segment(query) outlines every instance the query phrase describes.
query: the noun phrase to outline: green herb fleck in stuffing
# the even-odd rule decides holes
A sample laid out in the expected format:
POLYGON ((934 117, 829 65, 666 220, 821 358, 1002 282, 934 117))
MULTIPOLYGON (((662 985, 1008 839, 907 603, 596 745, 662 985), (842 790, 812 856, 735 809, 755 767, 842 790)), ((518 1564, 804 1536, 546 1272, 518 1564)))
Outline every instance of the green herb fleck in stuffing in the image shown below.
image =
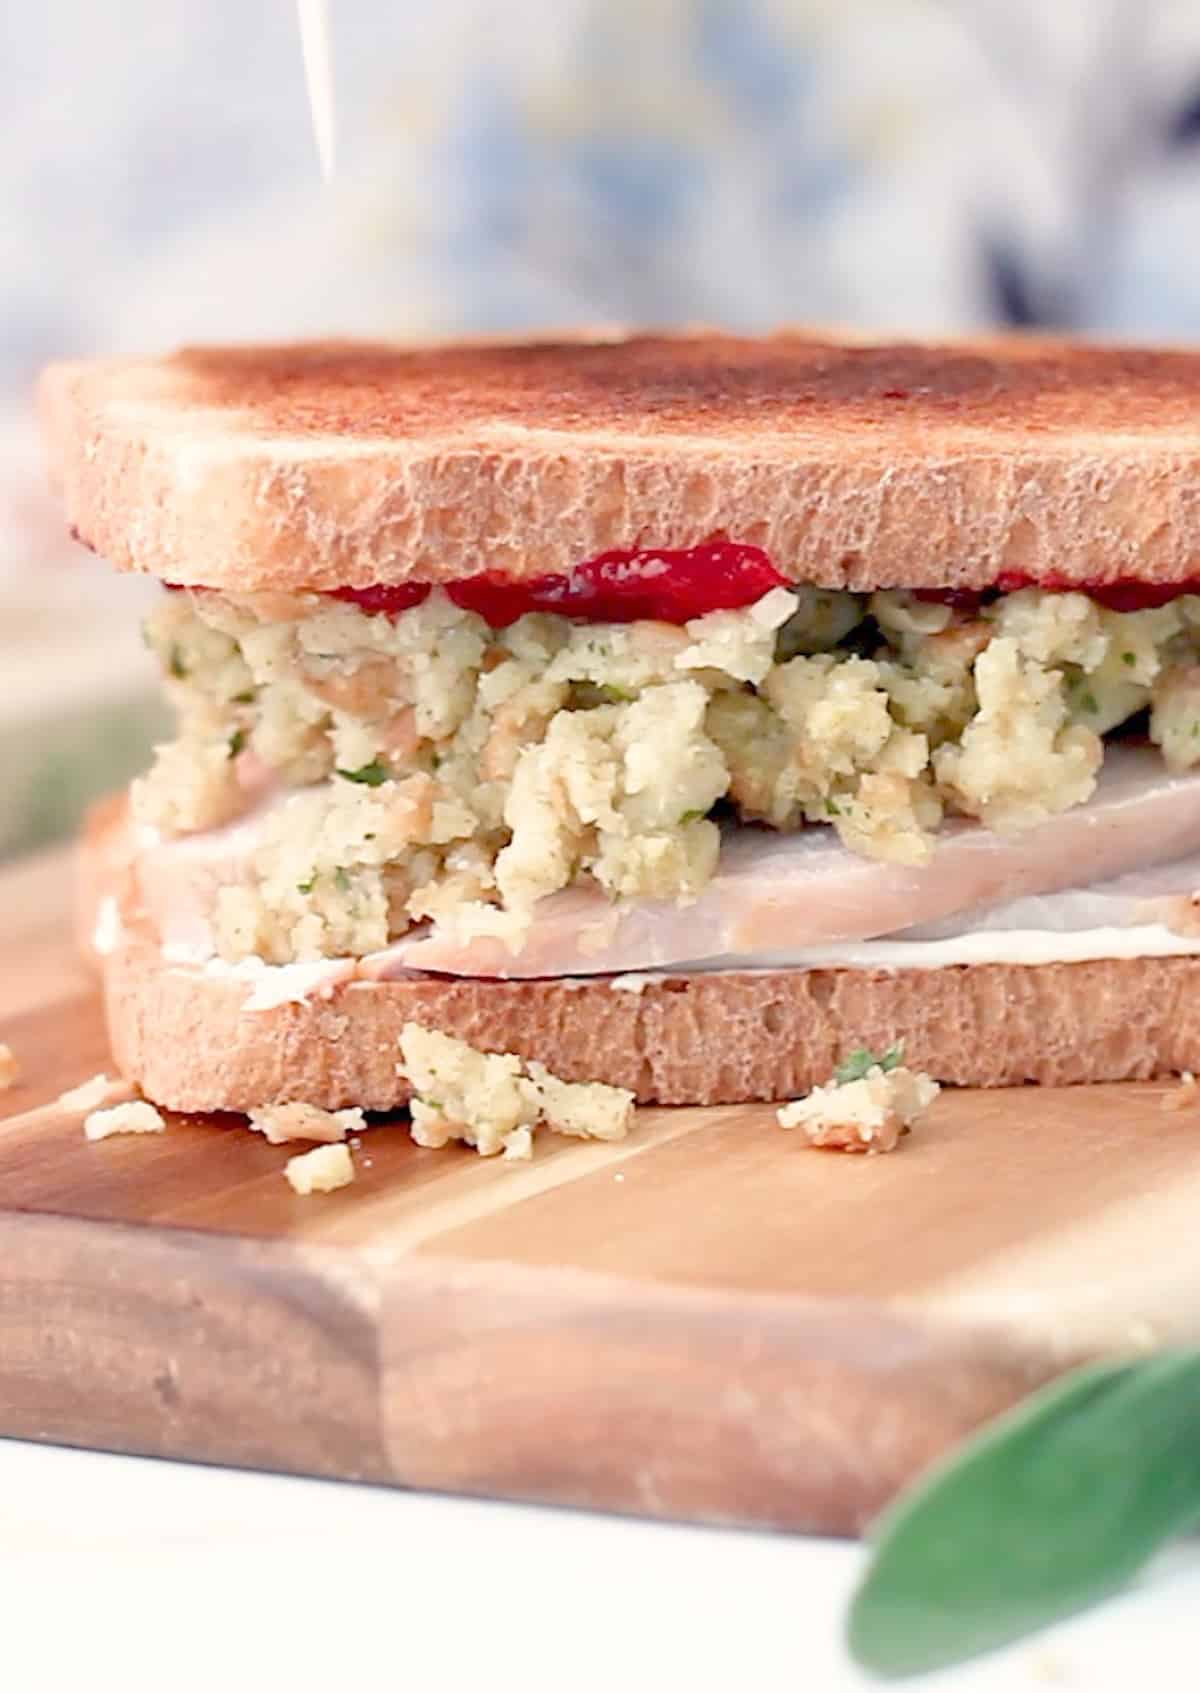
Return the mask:
POLYGON ((392 778, 387 767, 378 760, 374 760, 354 771, 338 768, 336 774, 345 780, 373 787, 378 787, 392 778))
POLYGON ((834 1080, 839 1086, 862 1079, 871 1071, 876 1068, 885 1073, 898 1068, 904 1060, 904 1042, 899 1041, 887 1049, 880 1057, 865 1048, 856 1048, 834 1071, 834 1080))

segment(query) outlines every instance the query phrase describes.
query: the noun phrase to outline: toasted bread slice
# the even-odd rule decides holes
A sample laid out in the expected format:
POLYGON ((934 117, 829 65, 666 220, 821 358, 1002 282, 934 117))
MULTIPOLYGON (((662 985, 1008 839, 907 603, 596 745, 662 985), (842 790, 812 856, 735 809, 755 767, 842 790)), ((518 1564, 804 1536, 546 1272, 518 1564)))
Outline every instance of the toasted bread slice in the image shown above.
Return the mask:
POLYGON ((119 812, 96 813, 85 842, 80 916, 85 948, 102 933, 101 971, 112 1052, 120 1072, 160 1106, 182 1110, 243 1112, 268 1103, 303 1100, 332 1110, 352 1105, 383 1112, 403 1105, 410 1090, 396 1073, 400 1030, 409 1020, 453 1034, 482 1049, 520 1053, 570 1080, 601 1081, 632 1089, 641 1103, 706 1105, 792 1098, 828 1080, 836 1064, 858 1046, 881 1052, 902 1039, 908 1064, 945 1082, 984 1087, 1141 1079, 1200 1067, 1200 957, 1178 957, 1031 966, 984 965, 890 972, 842 969, 720 972, 649 977, 633 992, 627 978, 490 981, 421 975, 385 982, 348 980, 294 1002, 247 1010, 252 987, 243 979, 167 962, 133 906, 119 812))
POLYGON ((52 465, 75 533, 122 568, 237 592, 457 580, 489 568, 517 578, 568 570, 609 548, 688 547, 719 536, 763 547, 788 577, 830 587, 987 588, 1007 573, 1062 582, 1181 581, 1200 575, 1200 352, 1107 348, 1047 340, 990 339, 943 345, 866 345, 792 333, 759 340, 703 334, 413 348, 351 342, 184 351, 164 360, 57 364, 44 375, 41 400, 52 465))

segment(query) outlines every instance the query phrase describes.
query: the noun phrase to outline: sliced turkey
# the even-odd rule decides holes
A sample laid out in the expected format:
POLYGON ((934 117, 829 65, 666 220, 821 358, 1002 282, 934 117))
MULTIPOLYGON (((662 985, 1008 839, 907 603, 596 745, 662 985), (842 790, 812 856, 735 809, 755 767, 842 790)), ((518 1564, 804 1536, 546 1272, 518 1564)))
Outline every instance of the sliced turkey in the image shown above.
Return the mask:
MULTIPOLYGON (((715 878, 694 903, 644 902, 615 907, 599 890, 574 888, 540 901, 523 948, 514 954, 492 937, 463 941, 437 927, 405 938, 364 962, 359 974, 376 977, 412 970, 485 977, 534 977, 629 972, 738 958, 766 966, 786 963, 797 949, 884 936, 1029 896, 1087 886, 1200 853, 1200 773, 1171 775, 1150 749, 1118 746, 1108 749, 1096 794, 1089 803, 1015 835, 997 835, 972 822, 955 821, 942 828, 931 864, 918 868, 882 864, 852 854, 824 827, 787 835, 743 826, 728 832, 715 878)), ((1132 921, 1134 899, 1116 900, 1132 921)))

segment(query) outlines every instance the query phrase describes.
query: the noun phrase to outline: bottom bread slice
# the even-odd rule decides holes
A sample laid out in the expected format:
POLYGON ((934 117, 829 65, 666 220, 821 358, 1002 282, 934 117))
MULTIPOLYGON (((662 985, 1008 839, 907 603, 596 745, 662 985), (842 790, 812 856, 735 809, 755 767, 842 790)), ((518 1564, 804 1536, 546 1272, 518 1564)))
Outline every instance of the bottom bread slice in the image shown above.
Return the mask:
POLYGON ((504 982, 421 977, 382 983, 350 982, 323 998, 247 1011, 247 983, 164 962, 149 940, 127 935, 104 960, 102 984, 115 1063, 153 1101, 173 1109, 245 1111, 265 1103, 302 1099, 330 1109, 354 1105, 381 1112, 402 1105, 409 1091, 396 1072, 399 1031, 408 1020, 457 1035, 480 1048, 537 1058, 562 1078, 603 1081, 632 1089, 641 1103, 711 1104, 788 1099, 828 1079, 836 1063, 857 1046, 879 1051, 903 1039, 907 1063, 947 1083, 989 1087, 1032 1082, 1058 1084, 1145 1078, 1200 1066, 1200 958, 1172 958, 1030 966, 986 965, 886 972, 835 969, 720 973, 651 979, 636 993, 600 980, 504 982))

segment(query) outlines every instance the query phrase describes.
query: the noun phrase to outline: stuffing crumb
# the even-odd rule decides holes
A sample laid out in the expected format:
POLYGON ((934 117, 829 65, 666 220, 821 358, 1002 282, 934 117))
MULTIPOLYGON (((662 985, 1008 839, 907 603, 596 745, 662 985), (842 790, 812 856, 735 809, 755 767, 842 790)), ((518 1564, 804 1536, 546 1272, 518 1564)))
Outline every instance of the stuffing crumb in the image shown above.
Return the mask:
POLYGON ((275 1145, 297 1140, 336 1144, 365 1128, 363 1113, 359 1107, 330 1112, 307 1102, 290 1102, 255 1109, 249 1112, 249 1128, 263 1134, 270 1144, 275 1145))
POLYGON ((602 1083, 574 1083, 561 1080, 535 1061, 525 1064, 517 1055, 484 1053, 456 1038, 409 1022, 400 1035, 402 1059, 397 1071, 411 1082, 415 1091, 410 1108, 413 1140, 424 1147, 442 1147, 455 1138, 475 1147, 483 1157, 501 1153, 510 1160, 532 1157, 534 1128, 543 1123, 556 1133, 606 1140, 624 1139, 634 1118, 634 1094, 602 1083))
POLYGON ((6 1043, 0 1043, 0 1092, 12 1087, 19 1078, 21 1072, 19 1063, 11 1049, 6 1043))
POLYGON ((781 1128, 800 1127, 809 1145, 855 1153, 892 1152, 920 1115, 940 1093, 939 1085, 924 1073, 912 1071, 900 1065, 876 1063, 851 1079, 838 1079, 779 1109, 776 1116, 781 1128))
POLYGON ((330 1192, 351 1183, 355 1176, 354 1162, 348 1148, 343 1142, 319 1146, 306 1153, 294 1156, 287 1161, 284 1171, 287 1180, 297 1195, 308 1196, 315 1192, 330 1192))
POLYGON ((127 1084, 104 1073, 97 1073, 87 1080, 64 1092, 58 1097, 56 1104, 64 1111, 89 1113, 108 1103, 114 1094, 128 1091, 127 1084))
POLYGON ((514 1055, 484 1053, 453 1037, 408 1022, 401 1032, 402 1073, 416 1090, 410 1107, 412 1138, 423 1147, 440 1148, 455 1138, 475 1147, 483 1157, 507 1151, 510 1139, 521 1130, 531 1130, 539 1115, 538 1095, 532 1083, 522 1074, 521 1060, 514 1055))
POLYGON ((1200 1083, 1191 1071, 1183 1071, 1180 1077, 1179 1086, 1164 1095, 1161 1100, 1160 1106, 1163 1111, 1177 1112, 1193 1108, 1200 1103, 1200 1083))
POLYGON ((164 1118, 154 1106, 146 1101, 135 1101, 118 1105, 106 1110, 94 1110, 84 1119, 84 1132, 89 1141, 98 1141, 114 1134, 137 1134, 163 1132, 166 1126, 164 1118))
POLYGON ((600 1083, 569 1083, 555 1077, 541 1064, 531 1061, 526 1069, 538 1092, 542 1117, 553 1131, 561 1134, 606 1140, 625 1139, 633 1120, 635 1095, 630 1091, 600 1083))

